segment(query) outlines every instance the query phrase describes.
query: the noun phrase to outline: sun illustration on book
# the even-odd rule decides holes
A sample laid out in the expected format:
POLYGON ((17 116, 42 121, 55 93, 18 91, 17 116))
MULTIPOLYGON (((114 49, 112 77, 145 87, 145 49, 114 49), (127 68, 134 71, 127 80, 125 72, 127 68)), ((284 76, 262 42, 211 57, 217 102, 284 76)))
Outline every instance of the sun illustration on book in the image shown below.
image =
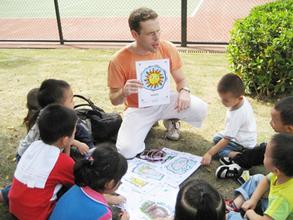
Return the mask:
POLYGON ((144 88, 154 91, 160 89, 162 89, 166 81, 166 73, 164 69, 157 65, 153 65, 155 66, 150 66, 145 69, 142 74, 142 81, 144 85, 144 88))
POLYGON ((164 78, 161 74, 161 72, 157 69, 153 69, 151 70, 147 73, 145 80, 147 85, 147 86, 151 88, 155 88, 163 84, 163 80, 164 78))

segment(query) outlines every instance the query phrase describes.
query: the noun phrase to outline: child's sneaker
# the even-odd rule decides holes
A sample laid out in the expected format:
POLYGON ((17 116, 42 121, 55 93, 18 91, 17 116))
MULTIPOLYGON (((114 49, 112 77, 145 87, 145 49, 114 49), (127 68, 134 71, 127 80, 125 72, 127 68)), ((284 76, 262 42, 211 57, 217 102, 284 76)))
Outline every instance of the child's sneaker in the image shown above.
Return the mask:
POLYGON ((232 164, 228 165, 222 165, 218 167, 215 173, 216 177, 221 178, 219 179, 234 178, 238 178, 242 175, 243 169, 237 164, 232 164))
POLYGON ((234 160, 228 157, 221 157, 219 160, 220 163, 224 165, 228 165, 236 163, 233 161, 234 160))
POLYGON ((241 185, 245 183, 250 177, 250 175, 249 170, 244 170, 239 178, 236 178, 236 181, 241 185))

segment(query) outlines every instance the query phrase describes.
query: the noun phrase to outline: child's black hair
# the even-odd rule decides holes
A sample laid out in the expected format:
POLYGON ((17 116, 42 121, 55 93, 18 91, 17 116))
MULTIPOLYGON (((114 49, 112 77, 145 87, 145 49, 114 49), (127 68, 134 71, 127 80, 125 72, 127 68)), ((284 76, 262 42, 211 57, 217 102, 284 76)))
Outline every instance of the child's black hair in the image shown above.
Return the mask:
POLYGON ((25 125, 27 129, 28 132, 35 123, 41 107, 40 106, 37 99, 39 88, 34 88, 30 90, 27 95, 27 102, 26 106, 28 110, 28 112, 23 122, 25 125))
POLYGON ((235 97, 239 97, 243 95, 244 95, 244 86, 243 82, 240 77, 235 74, 231 73, 227 73, 229 74, 224 75, 219 82, 217 87, 217 91, 220 93, 232 93, 235 97))
POLYGON ((65 137, 71 137, 73 134, 76 124, 77 120, 77 116, 75 112, 75 111, 65 107, 58 104, 53 104, 49 105, 43 109, 38 120, 38 125, 40 133, 40 137, 43 142, 47 144, 52 144, 59 140, 60 138, 65 137))
POLYGON ((66 81, 62 80, 50 79, 46 79, 48 80, 44 80, 41 85, 38 94, 38 102, 41 107, 42 108, 43 108, 50 104, 54 103, 63 104, 65 96, 64 97, 65 90, 69 89, 71 87, 70 86, 66 81))
POLYGON ((286 125, 293 125, 293 96, 289 96, 282 99, 278 102, 276 103, 274 108, 279 112, 280 112, 281 119, 283 124, 286 125))
POLYGON ((174 220, 225 220, 225 204, 223 199, 219 192, 206 182, 202 180, 190 180, 184 184, 181 188, 177 196, 175 211, 175 215, 174 220))
POLYGON ((271 140, 272 144, 272 163, 282 172, 287 176, 289 177, 293 177, 293 161, 292 157, 293 153, 293 135, 291 134, 280 133, 275 135, 274 135, 271 140))
POLYGON ((126 172, 128 167, 126 159, 117 151, 115 145, 111 143, 105 143, 104 145, 100 145, 93 153, 89 160, 85 159, 76 162, 74 166, 74 170, 75 182, 78 186, 85 187, 83 186, 88 186, 94 190, 102 193, 105 189, 105 184, 112 180, 114 180, 117 185, 120 180, 126 172))

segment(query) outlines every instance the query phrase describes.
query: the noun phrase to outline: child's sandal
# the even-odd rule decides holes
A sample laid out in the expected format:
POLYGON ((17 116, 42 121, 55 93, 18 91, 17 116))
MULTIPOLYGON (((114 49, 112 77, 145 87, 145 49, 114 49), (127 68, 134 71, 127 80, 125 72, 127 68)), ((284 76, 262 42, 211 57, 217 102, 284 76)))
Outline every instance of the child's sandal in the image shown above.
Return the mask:
POLYGON ((231 211, 238 212, 239 212, 239 209, 236 205, 233 200, 225 200, 226 212, 227 213, 231 211))

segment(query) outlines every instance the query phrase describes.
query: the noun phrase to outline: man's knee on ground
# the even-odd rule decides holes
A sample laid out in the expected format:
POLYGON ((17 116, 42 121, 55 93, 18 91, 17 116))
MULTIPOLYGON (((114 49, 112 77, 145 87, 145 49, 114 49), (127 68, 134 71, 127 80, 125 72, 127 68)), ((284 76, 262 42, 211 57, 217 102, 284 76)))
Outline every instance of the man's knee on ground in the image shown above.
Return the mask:
POLYGON ((192 115, 192 121, 198 122, 197 123, 200 127, 202 123, 207 116, 208 112, 208 106, 205 102, 201 101, 203 102, 199 104, 195 104, 195 103, 191 105, 191 110, 190 108, 192 115))

